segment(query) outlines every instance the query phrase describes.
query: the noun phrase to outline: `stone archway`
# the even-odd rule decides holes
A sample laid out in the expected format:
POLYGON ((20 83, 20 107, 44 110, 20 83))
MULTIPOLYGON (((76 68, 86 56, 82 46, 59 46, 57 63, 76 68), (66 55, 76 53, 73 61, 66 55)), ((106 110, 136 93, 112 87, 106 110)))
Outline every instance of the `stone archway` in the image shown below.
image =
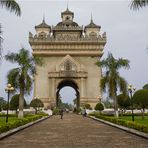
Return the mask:
POLYGON ((61 59, 57 64, 55 67, 56 71, 54 72, 48 72, 49 82, 51 86, 51 90, 50 91, 52 99, 51 100, 51 105, 52 103, 54 107, 55 106, 57 105, 57 93, 59 93, 60 89, 65 86, 70 86, 74 88, 76 92, 79 99, 79 104, 76 106, 79 107, 81 103, 82 104, 83 104, 87 101, 85 97, 86 95, 86 80, 88 76, 87 77, 88 73, 85 70, 85 66, 76 61, 74 58, 69 55, 67 55, 61 59))
POLYGON ((62 80, 61 83, 60 81, 57 87, 56 96, 56 105, 58 108, 58 103, 59 93, 62 88, 66 86, 70 86, 71 87, 75 90, 76 94, 77 104, 76 103, 76 108, 80 108, 80 95, 79 88, 77 84, 74 80, 70 79, 64 79, 66 80, 62 80))
POLYGON ((36 34, 29 33, 29 42, 31 46, 33 51, 33 55, 36 57, 42 57, 44 63, 41 67, 37 65, 36 66, 37 75, 35 75, 34 80, 34 98, 36 97, 42 100, 44 104, 45 108, 56 105, 57 89, 60 82, 68 80, 73 80, 77 85, 79 89, 79 93, 80 103, 81 104, 89 103, 93 109, 102 97, 101 88, 100 90, 99 82, 101 78, 101 67, 98 67, 95 63, 101 58, 103 54, 103 50, 106 43, 106 33, 101 34, 100 32, 101 26, 94 23, 93 20, 85 27, 78 25, 78 23, 74 22, 74 13, 67 10, 61 13, 61 21, 55 26, 51 27, 50 25, 46 24, 45 20, 39 25, 35 26, 36 34))

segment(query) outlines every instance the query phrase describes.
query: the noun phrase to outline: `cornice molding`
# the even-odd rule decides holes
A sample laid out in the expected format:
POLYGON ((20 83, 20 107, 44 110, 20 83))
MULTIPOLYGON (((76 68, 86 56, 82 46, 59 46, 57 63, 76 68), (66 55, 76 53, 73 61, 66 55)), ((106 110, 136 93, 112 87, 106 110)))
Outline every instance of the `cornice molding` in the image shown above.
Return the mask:
POLYGON ((65 51, 67 52, 63 51, 41 51, 43 52, 39 51, 33 51, 33 53, 31 54, 38 56, 38 55, 41 56, 66 56, 68 54, 71 56, 91 56, 96 57, 104 55, 103 54, 103 52, 101 51, 91 51, 93 52, 89 51, 78 51, 80 52, 76 51, 65 51))

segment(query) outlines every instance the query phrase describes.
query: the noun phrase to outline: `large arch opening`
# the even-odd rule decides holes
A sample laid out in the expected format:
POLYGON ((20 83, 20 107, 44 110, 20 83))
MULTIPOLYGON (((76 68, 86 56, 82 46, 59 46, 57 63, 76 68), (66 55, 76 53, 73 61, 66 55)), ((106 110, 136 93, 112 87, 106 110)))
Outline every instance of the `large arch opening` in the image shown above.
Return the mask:
MULTIPOLYGON (((60 96, 61 98, 60 93, 61 92, 63 88, 73 88, 73 89, 75 92, 75 104, 74 102, 76 109, 79 109, 80 107, 80 95, 78 86, 73 80, 67 79, 62 81, 58 84, 56 94, 56 106, 59 107, 61 106, 59 106, 61 102, 59 101, 61 101, 60 98, 61 100, 60 96)), ((67 94, 69 93, 65 94, 65 95, 69 95, 67 94)), ((67 91, 63 92, 66 93, 66 92, 67 91)))

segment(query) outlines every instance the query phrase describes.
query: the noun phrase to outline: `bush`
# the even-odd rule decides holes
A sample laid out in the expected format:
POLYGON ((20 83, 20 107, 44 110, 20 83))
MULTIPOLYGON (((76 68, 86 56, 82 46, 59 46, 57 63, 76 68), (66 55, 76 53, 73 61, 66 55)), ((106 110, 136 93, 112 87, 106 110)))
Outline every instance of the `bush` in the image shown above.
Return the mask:
POLYGON ((140 107, 143 111, 142 114, 143 112, 143 116, 142 116, 144 119, 144 114, 145 108, 148 108, 148 89, 144 89, 136 91, 134 95, 133 96, 133 102, 140 107))
POLYGON ((90 104, 84 104, 84 108, 92 110, 90 109, 92 109, 90 104))
POLYGON ((105 109, 104 108, 104 107, 102 103, 97 103, 95 107, 95 110, 99 110, 100 112, 105 109))
POLYGON ((117 96, 118 104, 121 110, 122 109, 127 109, 130 105, 130 99, 128 95, 121 94, 117 96))
POLYGON ((42 115, 28 115, 30 116, 26 116, 26 117, 22 119, 18 119, 7 123, 2 125, 0 125, 0 134, 4 132, 8 131, 12 129, 26 124, 30 122, 34 121, 43 117, 42 115))
POLYGON ((97 113, 92 113, 88 115, 93 116, 94 116, 94 117, 102 119, 116 124, 131 128, 135 129, 142 132, 148 133, 148 125, 142 125, 131 121, 127 121, 122 119, 120 119, 113 117, 103 116, 97 113))
MULTIPOLYGON (((19 107, 19 97, 20 95, 19 94, 15 94, 14 97, 13 95, 10 101, 10 108, 11 110, 15 110, 17 115, 17 110, 19 107)), ((24 108, 26 106, 26 102, 24 98, 24 108)))
POLYGON ((34 108, 36 111, 36 115, 37 113, 37 111, 40 109, 38 108, 44 107, 44 106, 43 102, 39 99, 33 99, 30 104, 30 106, 34 108))
POLYGON ((58 108, 54 108, 53 111, 53 115, 59 115, 59 113, 60 109, 58 108))

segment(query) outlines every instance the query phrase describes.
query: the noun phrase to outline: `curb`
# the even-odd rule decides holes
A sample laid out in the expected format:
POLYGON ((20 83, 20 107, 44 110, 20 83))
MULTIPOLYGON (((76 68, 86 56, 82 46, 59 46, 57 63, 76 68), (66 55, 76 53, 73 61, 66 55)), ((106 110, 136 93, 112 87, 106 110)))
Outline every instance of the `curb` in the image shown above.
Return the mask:
POLYGON ((123 130, 129 133, 131 133, 135 135, 139 136, 143 138, 148 139, 148 134, 143 132, 141 132, 137 130, 130 128, 115 124, 101 119, 90 116, 86 116, 96 121, 98 121, 104 123, 113 127, 115 127, 119 129, 123 130))
POLYGON ((5 138, 18 132, 33 125, 47 119, 51 117, 49 116, 45 117, 43 117, 37 120, 26 124, 18 127, 10 130, 1 134, 0 135, 0 140, 4 139, 5 138))

